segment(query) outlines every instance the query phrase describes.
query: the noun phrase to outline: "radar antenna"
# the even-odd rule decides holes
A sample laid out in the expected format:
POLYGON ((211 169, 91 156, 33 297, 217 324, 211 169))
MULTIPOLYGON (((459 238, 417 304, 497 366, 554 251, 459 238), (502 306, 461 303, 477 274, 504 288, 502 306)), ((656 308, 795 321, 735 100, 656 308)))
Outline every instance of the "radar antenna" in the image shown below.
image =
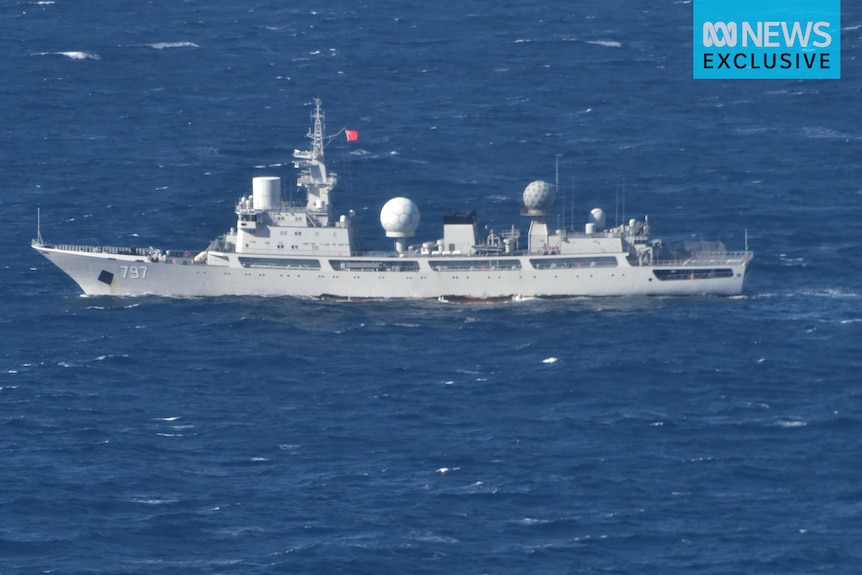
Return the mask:
POLYGON ((325 116, 322 110, 322 102, 320 98, 314 98, 315 109, 312 117, 314 122, 313 127, 313 131, 309 132, 308 137, 313 140, 312 149, 313 156, 317 159, 323 159, 324 155, 324 145, 323 140, 325 116))
POLYGON ((40 207, 37 207, 37 242, 40 246, 44 244, 41 233, 41 224, 40 207))

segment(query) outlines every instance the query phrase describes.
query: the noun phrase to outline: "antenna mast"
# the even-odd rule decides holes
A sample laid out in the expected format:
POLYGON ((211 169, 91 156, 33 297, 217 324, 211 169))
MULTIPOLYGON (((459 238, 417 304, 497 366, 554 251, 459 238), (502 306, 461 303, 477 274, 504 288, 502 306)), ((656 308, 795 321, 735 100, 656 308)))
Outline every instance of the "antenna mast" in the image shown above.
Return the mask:
POLYGON ((324 155, 323 132, 324 134, 324 114, 322 110, 322 102, 320 98, 314 98, 315 109, 313 113, 313 118, 314 122, 313 129, 313 133, 308 134, 313 140, 312 150, 314 158, 319 159, 323 159, 324 155))
POLYGON ((328 173, 324 159, 324 114, 322 110, 322 102, 320 98, 314 98, 315 108, 312 114, 313 123, 306 137, 312 139, 312 145, 310 150, 293 150, 294 167, 300 169, 297 181, 297 186, 306 191, 306 210, 320 225, 327 225, 331 210, 329 194, 331 189, 336 185, 337 179, 335 173, 328 173))
POLYGON ((560 196, 561 202, 563 206, 562 215, 562 222, 561 227, 565 230, 565 205, 564 198, 560 195, 559 178, 559 162, 560 154, 556 154, 555 159, 555 194, 560 196))

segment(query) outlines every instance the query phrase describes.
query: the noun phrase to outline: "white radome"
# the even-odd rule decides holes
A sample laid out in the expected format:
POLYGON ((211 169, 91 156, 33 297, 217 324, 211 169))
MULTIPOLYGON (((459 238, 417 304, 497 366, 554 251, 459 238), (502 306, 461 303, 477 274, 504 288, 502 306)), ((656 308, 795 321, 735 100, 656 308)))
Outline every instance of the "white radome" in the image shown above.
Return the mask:
POLYGON ((594 223, 599 230, 604 230, 606 222, 606 215, 604 211, 600 208, 595 208, 590 211, 589 217, 589 222, 594 223))
POLYGON ((554 192, 553 187, 550 183, 540 180, 536 180, 527 185, 523 193, 523 201, 526 208, 530 210, 546 210, 552 208, 554 201, 554 192))
POLYGON ((418 208, 409 198, 397 197, 389 200, 382 208, 380 214, 380 222, 386 233, 386 237, 397 238, 410 237, 414 235, 417 228, 420 222, 420 213, 418 208))

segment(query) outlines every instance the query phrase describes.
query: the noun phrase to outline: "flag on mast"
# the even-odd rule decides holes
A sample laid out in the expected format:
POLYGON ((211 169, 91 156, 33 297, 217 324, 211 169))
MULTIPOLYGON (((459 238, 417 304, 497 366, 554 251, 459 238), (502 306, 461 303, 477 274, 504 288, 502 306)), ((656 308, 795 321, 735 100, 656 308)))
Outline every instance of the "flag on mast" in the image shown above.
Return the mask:
POLYGON ((348 141, 354 141, 358 140, 359 135, 358 131, 354 130, 346 129, 345 131, 346 137, 348 141))

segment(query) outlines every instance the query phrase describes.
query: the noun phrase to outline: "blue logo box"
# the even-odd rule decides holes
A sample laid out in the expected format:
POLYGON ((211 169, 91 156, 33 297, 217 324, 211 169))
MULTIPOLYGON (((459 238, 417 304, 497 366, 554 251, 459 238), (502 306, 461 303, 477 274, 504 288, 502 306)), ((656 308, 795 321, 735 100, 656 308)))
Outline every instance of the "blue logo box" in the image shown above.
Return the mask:
POLYGON ((840 0, 694 0, 693 39, 693 78, 698 79, 840 79, 840 0))

